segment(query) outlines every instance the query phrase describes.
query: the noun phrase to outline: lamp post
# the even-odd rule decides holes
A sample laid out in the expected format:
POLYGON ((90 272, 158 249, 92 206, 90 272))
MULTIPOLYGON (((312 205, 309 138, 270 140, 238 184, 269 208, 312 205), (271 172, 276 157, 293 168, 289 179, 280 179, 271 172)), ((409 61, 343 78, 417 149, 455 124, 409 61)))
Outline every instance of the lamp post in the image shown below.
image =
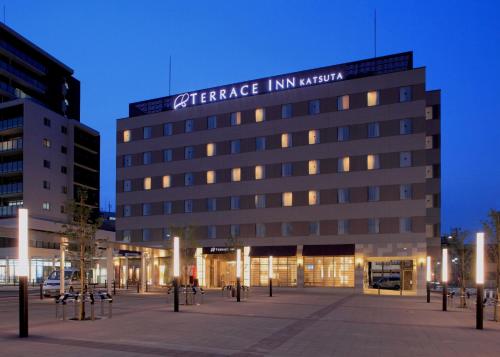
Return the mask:
POLYGON ((273 288, 272 284, 273 272, 273 256, 269 256, 269 262, 268 266, 269 270, 268 274, 269 276, 269 296, 272 297, 273 295, 273 288))
POLYGON ((426 261, 426 283, 427 299, 427 303, 430 303, 430 296, 431 278, 431 257, 429 256, 427 256, 426 261))
POLYGON ((178 289, 179 281, 180 269, 180 265, 179 258, 180 260, 179 247, 179 237, 175 236, 173 239, 173 273, 174 279, 173 283, 174 287, 174 312, 179 312, 179 293, 178 289))
POLYGON ((23 338, 28 336, 28 292, 27 290, 29 265, 28 254, 28 210, 23 208, 18 210, 18 245, 19 253, 18 251, 19 259, 18 273, 19 279, 19 337, 23 338))
POLYGON ((240 281, 241 275, 241 249, 237 249, 236 252, 236 270, 237 290, 236 292, 237 302, 240 302, 241 298, 241 279, 240 281))
POLYGON ((448 248, 443 248, 442 251, 442 275, 443 295, 442 311, 447 311, 447 292, 448 270, 448 248))
POLYGON ((476 329, 483 329, 483 304, 484 282, 484 233, 480 232, 476 234, 476 282, 477 290, 476 313, 476 329))

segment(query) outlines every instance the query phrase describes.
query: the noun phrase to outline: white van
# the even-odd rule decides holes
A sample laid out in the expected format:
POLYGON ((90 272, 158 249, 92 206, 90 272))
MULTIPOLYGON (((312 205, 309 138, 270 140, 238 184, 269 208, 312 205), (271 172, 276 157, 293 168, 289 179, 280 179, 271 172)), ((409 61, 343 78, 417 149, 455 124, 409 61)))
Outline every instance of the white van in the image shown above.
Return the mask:
MULTIPOLYGON (((43 283, 43 292, 44 296, 58 296, 60 292, 60 270, 54 270, 43 283)), ((73 268, 67 268, 64 270, 65 286, 65 291, 73 292, 79 290, 80 282, 80 270, 73 268)))

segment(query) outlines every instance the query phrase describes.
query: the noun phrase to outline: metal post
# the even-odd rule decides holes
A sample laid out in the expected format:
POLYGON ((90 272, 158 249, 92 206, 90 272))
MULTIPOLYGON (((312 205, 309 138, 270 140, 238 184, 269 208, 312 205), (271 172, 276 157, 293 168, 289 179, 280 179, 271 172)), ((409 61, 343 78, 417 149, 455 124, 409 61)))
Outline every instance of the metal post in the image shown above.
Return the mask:
POLYGON ((484 285, 482 284, 477 284, 477 291, 476 312, 476 329, 483 329, 483 303, 484 285))
POLYGON ((237 302, 240 302, 241 300, 240 296, 241 294, 241 284, 239 276, 237 279, 237 302))
POLYGON ((445 282, 443 282, 443 288, 442 305, 442 311, 447 311, 447 283, 445 282))
POLYGON ((19 279, 19 337, 23 338, 28 336, 28 286, 27 276, 20 276, 19 279))
POLYGON ((40 300, 43 300, 43 283, 40 283, 39 287, 40 289, 40 293, 39 291, 40 296, 40 300))
POLYGON ((269 296, 272 297, 273 295, 273 289, 272 282, 272 278, 269 278, 269 296))
POLYGON ((173 281, 174 289, 174 312, 179 312, 179 300, 178 281, 178 277, 175 277, 173 281))
POLYGON ((116 280, 113 280, 113 296, 116 295, 116 280))
POLYGON ((140 281, 137 281, 137 293, 140 293, 140 281))
POLYGON ((427 303, 430 303, 430 282, 428 281, 426 285, 427 295, 427 303))

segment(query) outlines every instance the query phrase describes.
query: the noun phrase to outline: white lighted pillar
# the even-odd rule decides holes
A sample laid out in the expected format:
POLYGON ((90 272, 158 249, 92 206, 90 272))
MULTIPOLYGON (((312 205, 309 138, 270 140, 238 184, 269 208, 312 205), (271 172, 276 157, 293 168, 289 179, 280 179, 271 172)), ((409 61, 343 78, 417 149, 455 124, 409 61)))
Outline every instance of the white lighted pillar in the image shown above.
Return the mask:
POLYGON ((476 329, 483 329, 483 305, 484 283, 484 232, 479 232, 476 236, 476 280, 477 290, 476 313, 476 329))
POLYGON ((141 290, 143 293, 146 292, 147 276, 147 257, 148 253, 146 252, 142 252, 141 257, 141 279, 140 277, 141 283, 141 290))
POLYGON ((59 269, 60 275, 59 273, 60 279, 60 295, 63 295, 65 292, 65 254, 66 244, 62 241, 61 240, 60 249, 60 262, 59 269))
POLYGON ((240 302, 241 300, 241 249, 237 249, 236 252, 236 268, 237 288, 237 302, 240 302))
POLYGON ((108 242, 106 250, 106 285, 107 293, 111 295, 112 291, 113 284, 115 279, 115 272, 113 258, 113 247, 110 242, 108 242))
POLYGON ((442 270, 441 275, 442 275, 443 295, 442 309, 443 311, 447 311, 447 293, 448 271, 448 250, 446 247, 442 249, 442 270))
POLYGON ((173 273, 174 279, 173 283, 174 287, 174 311, 177 312, 179 311, 179 299, 178 288, 180 272, 180 254, 179 237, 175 236, 173 239, 173 273))
POLYGON ((430 303, 430 293, 431 275, 431 257, 429 256, 427 256, 426 261, 426 287, 427 299, 427 303, 430 303))
POLYGON ((28 290, 27 290, 29 270, 28 247, 28 210, 23 208, 18 210, 18 269, 17 269, 19 280, 19 337, 28 337, 28 290))
POLYGON ((269 288, 269 296, 272 297, 273 295, 273 288, 272 284, 273 280, 273 256, 269 256, 268 267, 269 288))

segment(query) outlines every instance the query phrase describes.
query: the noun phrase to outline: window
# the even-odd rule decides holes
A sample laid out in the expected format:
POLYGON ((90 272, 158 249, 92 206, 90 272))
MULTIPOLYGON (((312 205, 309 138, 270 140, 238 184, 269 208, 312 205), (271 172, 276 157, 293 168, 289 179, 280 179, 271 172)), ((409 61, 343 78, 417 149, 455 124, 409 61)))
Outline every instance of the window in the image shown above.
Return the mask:
POLYGON ((412 120, 410 119, 404 119, 400 120, 400 134, 403 135, 411 134, 412 132, 412 120))
POLYGON ((264 151, 266 148, 266 138, 264 137, 257 137, 256 140, 256 151, 264 151))
POLYGON ((292 227, 291 223, 287 222, 283 222, 281 225, 281 235, 284 236, 291 236, 292 234, 292 227))
POLYGON ((231 154, 236 154, 240 153, 240 140, 232 140, 231 143, 231 154))
POLYGON ((67 147, 63 145, 61 147, 61 153, 63 154, 67 154, 67 147))
POLYGON ((123 142, 130 142, 131 140, 131 131, 129 130, 124 130, 123 133, 123 142))
POLYGON ((292 135, 288 133, 283 133, 281 136, 281 147, 284 148, 288 148, 292 146, 292 135))
POLYGON ((266 236, 266 228, 265 224, 261 223, 257 223, 255 227, 256 234, 256 238, 257 237, 261 238, 266 236))
POLYGON ((233 182, 237 182, 241 181, 241 168, 233 168, 231 171, 231 181, 233 182))
POLYGON ((193 201, 189 199, 184 201, 184 209, 185 213, 192 213, 193 209, 193 201))
POLYGON ((378 122, 373 122, 375 123, 369 123, 367 127, 368 131, 368 135, 367 133, 368 138, 372 138, 379 137, 380 135, 380 126, 378 122))
POLYGON ((379 105, 379 100, 380 92, 378 91, 371 91, 367 92, 367 106, 375 106, 379 105))
POLYGON ((406 86, 404 87, 400 87, 399 96, 400 94, 400 102, 404 102, 411 101, 412 97, 412 91, 410 86, 406 86))
POLYGON ((162 179, 162 186, 163 188, 167 188, 171 187, 171 176, 169 175, 164 175, 162 179))
POLYGON ((240 235, 240 225, 236 224, 232 224, 230 227, 230 233, 232 238, 239 237, 240 235))
POLYGON ((258 208, 265 208, 266 206, 266 196, 263 194, 257 194, 259 195, 255 195, 255 207, 258 208))
POLYGON ((43 188, 49 190, 50 190, 50 182, 45 180, 43 182, 43 188))
POLYGON ((216 226, 212 225, 208 226, 207 227, 207 238, 211 239, 215 239, 216 237, 216 226))
POLYGON ((207 129, 213 129, 217 128, 217 117, 215 116, 210 116, 208 117, 207 118, 207 129))
POLYGON ((186 147, 185 148, 185 158, 186 160, 193 159, 194 157, 194 147, 190 146, 186 147))
POLYGON ((51 146, 51 141, 48 139, 44 138, 42 142, 44 148, 50 148, 51 146))
POLYGON ((349 221, 344 219, 340 220, 338 220, 338 234, 341 235, 348 234, 349 226, 349 221))
POLYGON ((236 210, 240 208, 240 197, 238 196, 232 196, 230 199, 230 204, 231 210, 236 210))
POLYGON ((372 170, 379 169, 380 167, 380 162, 379 155, 377 154, 370 154, 368 155, 367 156, 367 170, 372 170))
POLYGON ((66 207, 63 205, 61 205, 60 208, 60 213, 62 214, 66 213, 66 207))
POLYGON ((380 220, 377 218, 372 218, 368 219, 368 232, 371 234, 378 234, 380 230, 379 228, 380 224, 380 220))
POLYGON ((68 128, 65 126, 61 126, 61 133, 63 134, 67 134, 68 132, 68 128))
POLYGON ((66 194, 68 193, 68 189, 67 186, 61 186, 61 192, 62 194, 66 194))
POLYGON ((431 106, 427 106, 425 109, 425 119, 428 120, 432 120, 434 116, 433 115, 433 107, 431 106))
POLYGON ((308 113, 311 115, 320 113, 320 101, 318 100, 310 100, 308 104, 308 113))
POLYGON ((165 123, 163 126, 163 135, 165 136, 169 136, 173 135, 173 124, 171 123, 165 123))
POLYGON ((265 179, 265 166, 261 165, 256 165, 255 168, 255 180, 265 179))
POLYGON ((349 132, 350 134, 349 127, 344 126, 346 127, 339 127, 338 130, 337 140, 340 141, 345 141, 349 140, 349 132))
POLYGON ((142 214, 143 216, 147 216, 151 215, 151 204, 149 203, 146 203, 142 204, 142 214))
POLYGON ((61 166, 61 173, 63 174, 67 174, 67 167, 65 166, 61 166))
POLYGON ((43 121, 45 126, 50 127, 51 127, 51 120, 48 118, 44 118, 43 121))
POLYGON ((320 235, 320 222, 316 221, 312 222, 309 222, 309 235, 320 235))
POLYGON ((284 192, 282 195, 282 206, 285 207, 289 207, 293 205, 293 193, 291 192, 284 192))
POLYGON ((378 186, 369 186, 368 189, 368 201, 371 202, 379 201, 380 199, 380 187, 378 186))
POLYGON ((49 168, 50 170, 51 164, 49 160, 43 160, 43 167, 45 168, 49 168))
POLYGON ((146 228, 142 230, 142 240, 145 241, 150 241, 151 237, 151 233, 150 229, 149 229, 146 228))
POLYGON ((216 174, 214 170, 208 170, 206 174, 206 180, 207 184, 212 184, 216 183, 216 174))
POLYGON ((48 211, 50 210, 50 203, 48 202, 43 202, 42 205, 42 209, 48 211))
POLYGON ((348 110, 349 108, 350 103, 349 102, 349 95, 345 95, 343 96, 339 96, 337 99, 337 109, 340 111, 344 110, 348 110))
POLYGON ((123 241, 126 242, 130 242, 131 240, 131 231, 129 230, 124 230, 123 233, 123 241))
POLYGON ((166 162, 172 161, 172 153, 173 155, 172 149, 167 149, 163 150, 163 161, 166 162))
POLYGON ((192 186, 194 183, 194 177, 193 173, 185 173, 185 186, 192 186))
POLYGON ((241 112, 234 112, 230 114, 230 118, 231 126, 234 126, 241 125, 241 112))
POLYGON ((131 180, 124 180, 123 183, 123 191, 125 192, 129 192, 133 189, 132 188, 131 180))
POLYGON ((282 177, 285 177, 292 176, 292 163, 282 163, 282 177))
POLYGON ((319 205, 320 203, 320 192, 316 190, 309 190, 308 193, 308 201, 309 205, 319 205))
POLYGON ((150 139, 152 136, 152 127, 148 127, 150 126, 146 127, 143 127, 143 139, 150 139))
POLYGON ((257 122, 261 122, 265 121, 265 109, 263 108, 259 108, 255 109, 255 121, 257 122))
POLYGON ((186 119, 184 125, 185 133, 189 133, 193 131, 194 129, 194 120, 192 119, 186 119))
POLYGON ((411 218, 407 217, 403 217, 401 218, 400 219, 400 233, 411 233, 412 229, 411 218))
POLYGON ((143 189, 146 190, 151 190, 151 177, 145 177, 143 180, 143 189))
POLYGON ((400 167, 409 167, 412 165, 412 161, 411 152, 401 152, 400 155, 400 167))
POLYGON ((282 119, 287 119, 292 117, 292 104, 283 104, 281 108, 282 115, 282 119))
POLYGON ((338 159, 338 172, 349 172, 350 170, 350 158, 348 157, 343 157, 338 159))
POLYGON ((319 174, 320 172, 320 164, 319 160, 309 160, 308 165, 308 174, 311 175, 319 174))
POLYGON ((166 241, 170 240, 171 236, 171 230, 168 226, 167 228, 163 228, 162 231, 162 239, 166 241))
POLYGON ((400 200, 410 200, 412 197, 412 193, 411 184, 401 184, 400 187, 400 200))
POLYGON ((143 163, 144 165, 148 165, 152 163, 152 153, 150 152, 144 152, 143 155, 143 163))
POLYGON ((215 156, 216 154, 216 144, 214 143, 208 143, 206 147, 206 156, 208 157, 215 156))
POLYGON ((217 202, 216 198, 208 198, 207 201, 207 211, 211 212, 215 212, 217 210, 217 206, 216 202, 217 202))
POLYGON ((163 204, 163 212, 165 215, 169 215, 172 214, 172 202, 170 201, 165 201, 163 204))
POLYGON ((338 203, 349 203, 349 189, 347 188, 339 188, 337 192, 338 199, 338 203))
POLYGON ((319 130, 309 130, 308 137, 308 141, 310 145, 317 144, 321 143, 320 142, 320 134, 319 130))

